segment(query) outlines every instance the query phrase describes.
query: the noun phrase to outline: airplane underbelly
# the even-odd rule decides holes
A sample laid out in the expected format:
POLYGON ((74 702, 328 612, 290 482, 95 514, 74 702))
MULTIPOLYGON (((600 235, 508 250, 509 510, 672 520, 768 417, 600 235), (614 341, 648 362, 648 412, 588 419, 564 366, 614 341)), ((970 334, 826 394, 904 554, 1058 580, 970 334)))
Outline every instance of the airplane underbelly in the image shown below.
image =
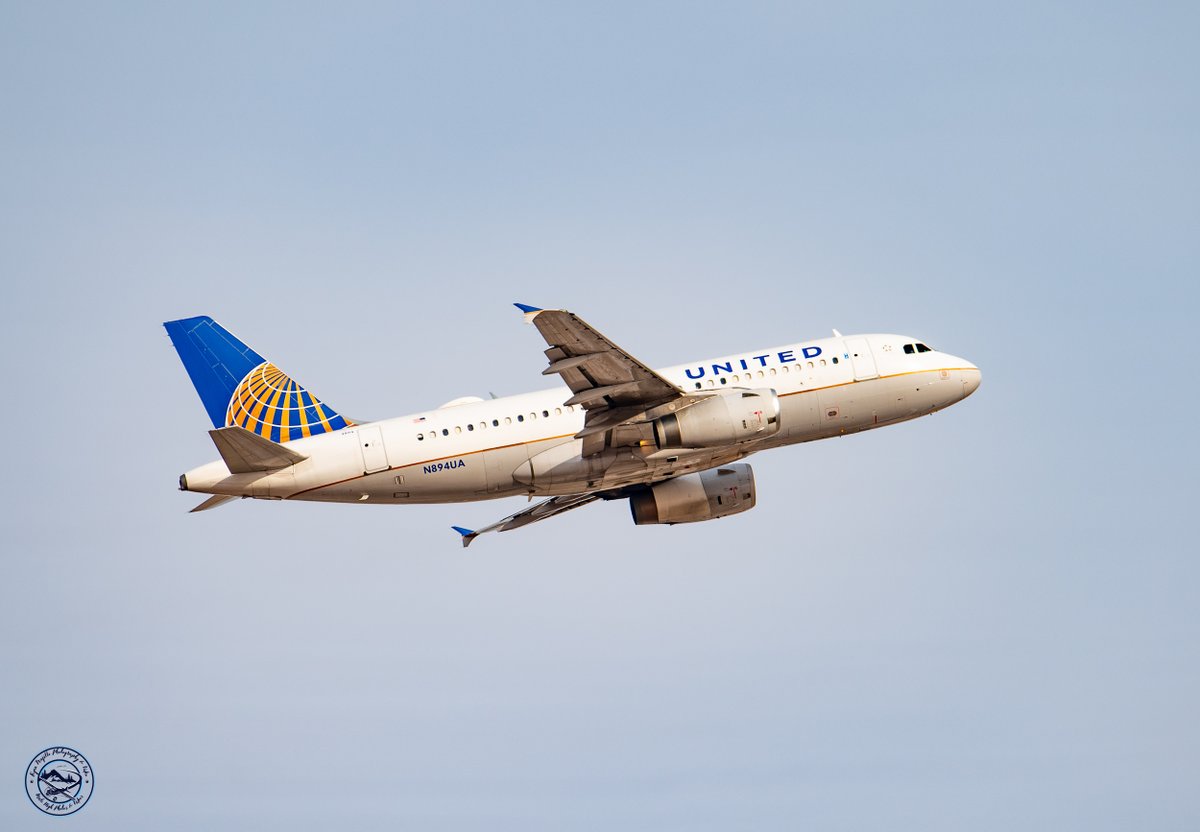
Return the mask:
POLYGON ((917 384, 904 379, 871 379, 818 391, 819 401, 818 419, 820 423, 818 433, 823 436, 859 431, 912 417, 920 411, 920 400, 913 395, 917 384))

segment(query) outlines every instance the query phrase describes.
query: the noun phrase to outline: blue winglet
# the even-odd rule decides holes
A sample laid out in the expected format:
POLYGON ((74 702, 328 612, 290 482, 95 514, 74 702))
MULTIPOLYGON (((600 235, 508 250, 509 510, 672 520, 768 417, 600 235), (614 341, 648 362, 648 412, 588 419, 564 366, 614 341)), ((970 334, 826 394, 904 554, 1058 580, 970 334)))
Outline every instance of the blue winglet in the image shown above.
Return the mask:
POLYGON ((541 308, 532 306, 526 304, 518 303, 514 303, 513 305, 526 314, 543 311, 541 308))
POLYGON ((462 535, 463 546, 464 548, 468 547, 473 540, 477 537, 477 533, 473 530, 457 526, 450 527, 461 535, 462 535))

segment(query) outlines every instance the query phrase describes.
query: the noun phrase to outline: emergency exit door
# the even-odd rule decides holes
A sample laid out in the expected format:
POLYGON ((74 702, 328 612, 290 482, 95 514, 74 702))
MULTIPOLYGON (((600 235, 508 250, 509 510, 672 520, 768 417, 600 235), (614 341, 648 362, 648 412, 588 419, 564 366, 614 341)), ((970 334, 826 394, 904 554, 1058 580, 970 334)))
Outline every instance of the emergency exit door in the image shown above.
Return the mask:
POLYGON ((357 433, 360 443, 363 460, 364 473, 371 473, 388 468, 387 456, 383 441, 381 430, 378 426, 359 427, 357 433))

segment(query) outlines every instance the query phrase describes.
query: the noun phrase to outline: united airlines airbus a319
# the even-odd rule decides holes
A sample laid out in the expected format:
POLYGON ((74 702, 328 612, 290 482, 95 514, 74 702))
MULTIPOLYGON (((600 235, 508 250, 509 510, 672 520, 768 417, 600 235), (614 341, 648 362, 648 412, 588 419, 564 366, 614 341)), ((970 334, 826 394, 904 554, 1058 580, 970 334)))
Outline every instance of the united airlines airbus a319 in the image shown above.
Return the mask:
POLYGON ((973 363, 931 348, 915 337, 884 334, 834 336, 653 370, 572 313, 516 304, 547 342, 545 375, 558 375, 567 387, 488 400, 472 397, 458 398, 436 409, 382 421, 354 422, 324 403, 207 316, 182 319, 164 325, 214 425, 211 435, 221 458, 181 475, 179 489, 212 495, 192 511, 203 511, 242 497, 393 505, 462 502, 521 495, 546 498, 479 530, 456 527, 465 547, 482 533, 511 530, 599 500, 628 499, 636 524, 671 524, 703 521, 747 511, 756 504, 752 467, 739 460, 766 449, 864 431, 930 414, 963 400, 978 388, 982 375, 973 363))

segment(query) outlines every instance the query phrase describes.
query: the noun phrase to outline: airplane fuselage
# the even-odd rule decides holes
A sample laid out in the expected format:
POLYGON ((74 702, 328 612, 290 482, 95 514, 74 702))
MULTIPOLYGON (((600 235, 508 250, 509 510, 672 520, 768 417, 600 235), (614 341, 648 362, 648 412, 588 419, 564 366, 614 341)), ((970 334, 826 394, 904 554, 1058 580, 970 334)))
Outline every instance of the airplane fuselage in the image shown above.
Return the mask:
POLYGON ((732 462, 766 449, 869 430, 938 411, 969 396, 980 384, 980 371, 969 361, 928 348, 913 337, 876 334, 819 339, 666 368, 656 372, 686 393, 773 389, 779 398, 779 429, 766 436, 716 448, 659 448, 650 423, 619 426, 627 439, 600 453, 582 454, 583 407, 566 404, 572 392, 566 387, 488 400, 473 399, 431 410, 292 440, 286 447, 308 458, 277 471, 233 474, 221 459, 195 469, 181 477, 181 489, 211 494, 276 499, 385 504, 461 502, 517 495, 562 495, 604 491, 654 483, 732 462))

